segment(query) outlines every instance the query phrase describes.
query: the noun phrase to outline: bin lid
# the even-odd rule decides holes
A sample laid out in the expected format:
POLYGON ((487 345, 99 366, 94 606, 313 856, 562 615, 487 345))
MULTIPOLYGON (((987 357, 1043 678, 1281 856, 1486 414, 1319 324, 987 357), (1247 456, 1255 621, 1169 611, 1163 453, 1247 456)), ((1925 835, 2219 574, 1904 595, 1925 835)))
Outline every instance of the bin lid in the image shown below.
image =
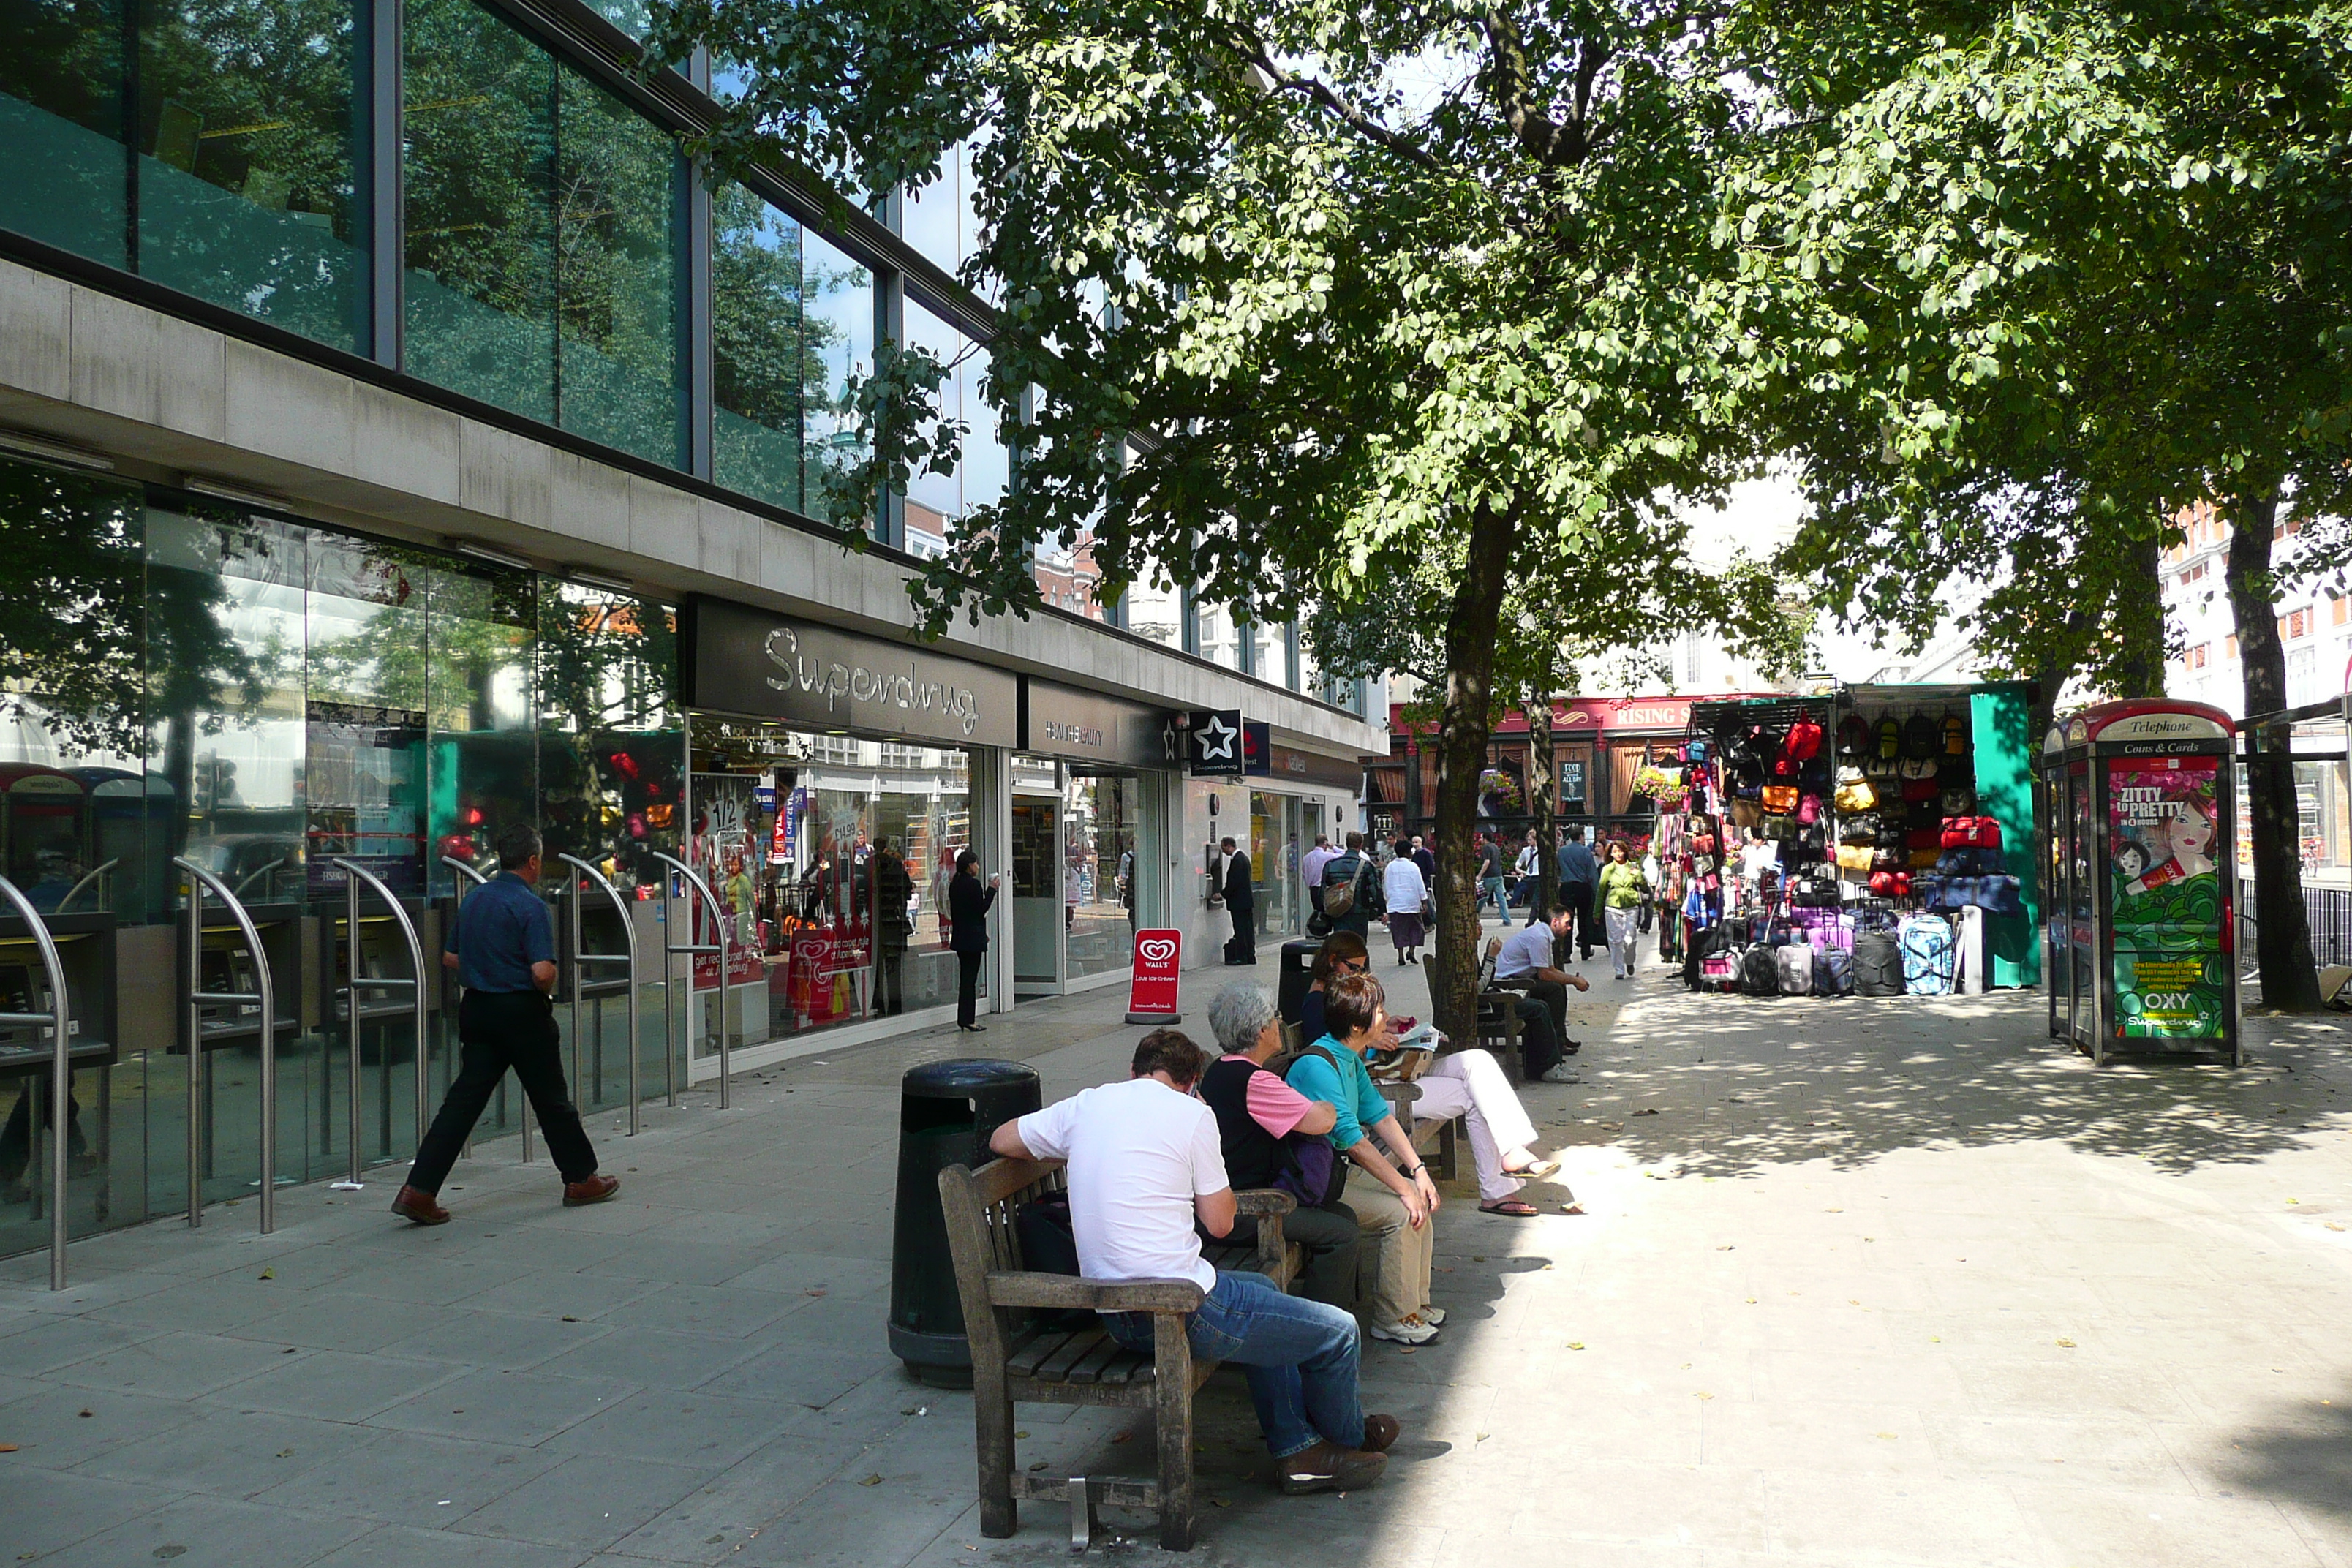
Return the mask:
POLYGON ((1025 1084, 1034 1086, 1039 1082, 1036 1071, 1024 1063, 987 1058, 957 1058, 925 1064, 909 1068, 902 1077, 902 1095, 912 1097, 965 1100, 982 1090, 1025 1084))

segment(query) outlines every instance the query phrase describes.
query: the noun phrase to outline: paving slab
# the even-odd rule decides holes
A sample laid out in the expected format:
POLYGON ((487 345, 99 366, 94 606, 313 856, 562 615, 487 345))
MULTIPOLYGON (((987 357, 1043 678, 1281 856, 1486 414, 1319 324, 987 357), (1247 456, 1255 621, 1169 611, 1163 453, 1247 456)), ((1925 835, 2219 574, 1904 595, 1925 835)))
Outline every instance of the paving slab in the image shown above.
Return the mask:
MULTIPOLYGON (((1760 1568, 1766 1564, 2352 1564, 2352 1360, 2340 1348, 2352 1272, 2352 1033, 2337 1021, 2252 1019, 2248 1068, 2129 1062, 2102 1072, 2044 1037, 2042 994, 1857 1002, 1692 997, 1649 970, 1577 1001, 1578 1083, 1525 1089, 1527 1108, 1566 1166, 1528 1222, 1482 1215, 1461 1181, 1439 1215, 1434 1295, 1453 1314, 1440 1342, 1413 1352, 1367 1344, 1366 1402, 1409 1423, 1382 1484, 1344 1498, 1277 1496, 1240 1380, 1221 1373, 1201 1402, 1202 1564, 1465 1564, 1566 1554, 1582 1568, 1760 1568)), ((254 1235, 249 1204, 77 1245, 74 1290, 51 1297, 43 1258, 0 1260, 0 1541, 39 1560, 143 1562, 173 1544, 247 1563, 555 1568, 581 1564, 1066 1563, 1066 1510, 1028 1503, 1012 1541, 978 1535, 969 1395, 916 1383, 886 1349, 898 1078, 910 1066, 966 1053, 1032 1063, 1052 1098, 1119 1076, 1133 1039, 1115 990, 1027 1006, 976 1042, 940 1029, 742 1075, 728 1112, 702 1085, 631 1141, 592 1124, 622 1201, 564 1211, 544 1163, 519 1164, 512 1141, 483 1142, 446 1193, 458 1222, 425 1231, 392 1222, 381 1176, 360 1196, 289 1188, 276 1237, 254 1235)), ((1131 1413, 1023 1406, 1019 1458, 1054 1474, 1148 1473, 1150 1426, 1131 1413)), ((1427 1010, 1422 971, 1381 967, 1402 1011, 1427 1010)), ((1150 1554, 1150 1521, 1113 1510, 1108 1522, 1150 1554)), ((1228 973, 1187 980, 1195 1012, 1228 973)))

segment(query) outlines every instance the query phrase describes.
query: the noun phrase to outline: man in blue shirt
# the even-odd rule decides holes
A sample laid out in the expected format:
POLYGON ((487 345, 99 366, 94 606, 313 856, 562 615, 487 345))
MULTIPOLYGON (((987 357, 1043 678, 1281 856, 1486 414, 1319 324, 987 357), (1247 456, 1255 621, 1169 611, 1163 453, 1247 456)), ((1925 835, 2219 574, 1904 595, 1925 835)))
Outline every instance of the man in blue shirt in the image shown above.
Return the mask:
POLYGON ((1559 898, 1575 915, 1574 936, 1580 962, 1590 960, 1594 923, 1594 894, 1599 869, 1593 853, 1584 841, 1584 828, 1572 825, 1565 829, 1565 840, 1558 853, 1559 898))
POLYGON ((419 1147, 411 1173, 392 1205, 393 1212, 419 1225, 446 1224, 451 1214, 436 1201, 437 1191, 489 1099, 511 1067, 530 1100, 562 1181, 566 1207, 606 1201, 618 1191, 618 1178, 597 1174, 597 1161, 564 1080, 551 995, 557 979, 551 914, 533 889, 541 869, 541 842, 531 827, 514 824, 499 833, 496 845, 501 873, 467 896, 446 938, 444 965, 457 971, 463 992, 459 1012, 461 1068, 419 1147))

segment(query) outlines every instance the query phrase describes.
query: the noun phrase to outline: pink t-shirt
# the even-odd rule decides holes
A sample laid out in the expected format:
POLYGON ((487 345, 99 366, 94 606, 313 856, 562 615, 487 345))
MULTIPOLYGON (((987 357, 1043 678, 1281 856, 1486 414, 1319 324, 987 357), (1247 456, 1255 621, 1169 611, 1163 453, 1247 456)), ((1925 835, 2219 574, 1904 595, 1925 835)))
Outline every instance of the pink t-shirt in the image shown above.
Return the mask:
MULTIPOLYGON (((1269 1071, 1257 1071, 1249 1076, 1245 1104, 1249 1113, 1269 1134, 1279 1139, 1293 1131, 1310 1110, 1312 1102, 1294 1089, 1279 1076, 1269 1071)), ((1242 1056, 1227 1055, 1225 1060, 1246 1060, 1242 1056)))

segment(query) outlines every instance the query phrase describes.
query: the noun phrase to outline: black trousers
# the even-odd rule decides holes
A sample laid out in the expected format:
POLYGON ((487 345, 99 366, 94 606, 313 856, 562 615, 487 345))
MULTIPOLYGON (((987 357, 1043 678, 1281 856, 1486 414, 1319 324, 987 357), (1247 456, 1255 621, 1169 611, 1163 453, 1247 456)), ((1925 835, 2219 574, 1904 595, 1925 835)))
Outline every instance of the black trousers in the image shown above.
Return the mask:
MULTIPOLYGON (((45 1099, 48 1078, 45 1070, 37 1079, 29 1077, 21 1080, 20 1095, 0 1134, 0 1182, 13 1184, 25 1177, 29 1162, 32 1107, 37 1094, 45 1099)), ((68 1100, 68 1155, 76 1160, 84 1157, 88 1149, 79 1117, 78 1100, 69 1090, 68 1100)), ((42 1127, 54 1131, 54 1112, 45 1104, 42 1110, 42 1127)))
POLYGON ((1225 950, 1226 962, 1230 963, 1255 962, 1254 904, 1228 905, 1233 929, 1233 936, 1225 950))
POLYGON ((1542 1001, 1530 997, 1517 997, 1511 1003, 1521 1024, 1520 1045, 1524 1079, 1530 1082, 1539 1079, 1546 1071, 1565 1058, 1561 1036, 1557 1032, 1550 1009, 1542 1001))
POLYGON ((968 1026, 975 1023, 979 979, 985 955, 984 952, 959 951, 957 956, 959 966, 958 1024, 968 1026))
POLYGON ((459 1011, 461 1068, 422 1142, 406 1184, 426 1194, 436 1194, 487 1104, 509 1068, 516 1074, 545 1135, 550 1156, 567 1184, 596 1174, 597 1159, 565 1085, 551 1000, 543 992, 490 993, 468 990, 463 994, 459 1011))
POLYGON ((1593 884, 1582 882, 1562 882, 1559 887, 1559 901, 1574 912, 1574 922, 1570 935, 1579 951, 1580 960, 1588 960, 1596 939, 1593 884))

